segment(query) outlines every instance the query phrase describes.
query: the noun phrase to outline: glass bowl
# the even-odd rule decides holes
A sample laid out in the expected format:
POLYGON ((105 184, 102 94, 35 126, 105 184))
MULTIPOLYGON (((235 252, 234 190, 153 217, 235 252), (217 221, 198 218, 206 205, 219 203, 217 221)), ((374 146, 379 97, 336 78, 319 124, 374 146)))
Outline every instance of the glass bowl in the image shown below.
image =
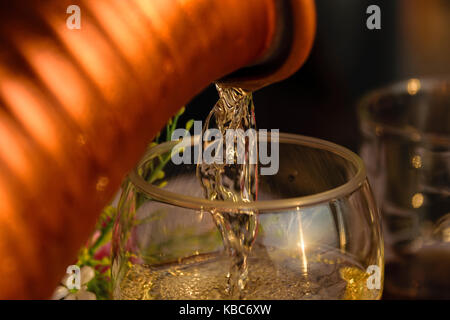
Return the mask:
MULTIPOLYGON (((167 142, 149 149, 135 170, 131 172, 124 184, 114 228, 112 273, 115 299, 231 299, 226 291, 230 260, 224 249, 221 235, 212 218, 211 211, 235 215, 253 213, 257 215, 257 235, 248 259, 248 279, 240 299, 379 299, 382 295, 384 267, 383 241, 380 226, 380 217, 367 178, 363 162, 357 155, 342 147, 326 141, 298 135, 279 134, 279 171, 274 175, 259 176, 257 202, 241 202, 211 201, 204 199, 203 190, 196 176, 196 164, 176 165, 169 159, 178 142, 167 142)), ((194 149, 199 140, 193 137, 190 141, 194 149)))
POLYGON ((363 137, 360 153, 367 166, 368 175, 382 213, 386 246, 386 293, 393 298, 441 298, 450 299, 450 80, 443 78, 417 79, 413 78, 371 92, 361 100, 359 108, 360 125, 363 137))

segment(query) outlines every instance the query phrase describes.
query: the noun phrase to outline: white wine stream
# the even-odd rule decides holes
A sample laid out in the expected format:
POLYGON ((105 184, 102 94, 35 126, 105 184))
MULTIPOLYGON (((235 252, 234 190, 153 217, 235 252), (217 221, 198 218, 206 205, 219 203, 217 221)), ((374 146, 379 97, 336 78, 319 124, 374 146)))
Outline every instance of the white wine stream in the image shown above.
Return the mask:
MULTIPOLYGON (((216 85, 220 98, 207 118, 203 130, 203 134, 212 129, 218 130, 223 138, 220 142, 222 148, 221 159, 209 164, 204 161, 200 162, 197 167, 197 176, 204 190, 206 199, 214 201, 239 201, 250 202, 256 200, 257 192, 257 175, 258 171, 257 160, 251 161, 250 153, 253 148, 257 149, 254 156, 258 154, 256 140, 248 139, 245 133, 252 132, 256 134, 256 128, 252 93, 238 88, 229 88, 216 85), (226 138, 229 133, 233 133, 230 139, 233 147, 230 148, 226 138), (244 146, 241 150, 238 145, 244 146)), ((229 298, 242 298, 242 292, 246 285, 248 277, 248 257, 257 233, 258 223, 257 212, 248 211, 230 212, 223 212, 212 209, 211 214, 222 236, 225 249, 229 257, 228 284, 225 291, 229 294, 229 298)), ((204 139, 203 149, 206 150, 219 141, 204 139)))

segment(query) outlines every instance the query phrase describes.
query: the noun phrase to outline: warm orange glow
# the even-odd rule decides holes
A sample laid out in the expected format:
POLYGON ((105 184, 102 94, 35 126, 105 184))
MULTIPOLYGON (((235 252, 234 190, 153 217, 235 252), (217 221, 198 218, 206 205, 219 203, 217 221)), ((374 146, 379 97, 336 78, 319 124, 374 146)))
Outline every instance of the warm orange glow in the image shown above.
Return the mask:
MULTIPOLYGON (((61 278, 58 272, 72 262, 79 248, 93 229, 99 212, 110 200, 124 175, 142 155, 144 149, 170 116, 210 82, 253 62, 266 51, 275 24, 269 13, 273 9, 274 0, 224 0, 220 1, 196 0, 82 0, 82 30, 68 30, 65 26, 65 3, 53 0, 46 3, 28 1, 27 10, 18 9, 3 14, 9 19, 0 19, 0 29, 6 45, 0 57, 0 101, 6 105, 8 113, 0 107, 0 298, 14 299, 33 298, 46 299, 61 278), (50 159, 44 149, 52 153, 59 152, 59 159, 50 159), (201 30, 203 35, 200 41, 195 30, 201 30)), ((307 56, 313 36, 313 0, 299 0, 294 15, 298 16, 295 35, 299 40, 281 74, 269 79, 263 79, 264 84, 285 78, 297 69, 307 56)))
POLYGON ((10 218, 14 211, 14 208, 12 202, 12 198, 9 191, 9 187, 6 183, 6 179, 0 175, 0 217, 2 217, 2 219, 6 218, 10 218))
POLYGON ((174 41, 171 41, 171 38, 169 24, 171 20, 170 10, 172 9, 172 14, 176 19, 176 15, 175 13, 167 1, 155 1, 151 3, 145 0, 135 0, 141 12, 151 24, 152 28, 152 32, 148 36, 158 37, 158 41, 162 41, 167 48, 168 52, 168 56, 166 62, 163 66, 167 73, 173 72, 173 70, 184 67, 180 65, 174 66, 178 59, 174 59, 179 53, 174 41), (161 14, 162 11, 166 14, 161 14))
MULTIPOLYGON (((132 26, 132 21, 125 20, 121 12, 115 7, 113 2, 102 0, 97 0, 88 2, 92 12, 98 22, 101 26, 103 30, 113 42, 114 44, 125 57, 127 62, 131 63, 135 68, 143 62, 143 55, 146 51, 143 42, 149 39, 145 39, 141 38, 132 26)), ((142 69, 137 69, 135 70, 139 71, 142 69)))
POLYGON ((85 81, 76 68, 69 60, 48 43, 43 42, 41 43, 35 43, 24 46, 23 50, 30 63, 42 80, 46 85, 71 117, 78 124, 84 128, 90 121, 90 115, 88 95, 89 93, 85 81))
POLYGON ((33 138, 37 142, 49 152, 55 156, 60 146, 57 138, 58 136, 54 126, 54 122, 50 117, 48 108, 46 108, 45 102, 42 97, 39 97, 35 89, 23 79, 10 77, 1 81, 0 86, 0 91, 9 109, 22 124, 33 138))
POLYGON ((17 215, 22 209, 21 205, 22 205, 14 195, 17 189, 10 185, 10 177, 5 176, 0 173, 0 227, 7 227, 9 231, 9 234, 17 234, 22 239, 26 239, 26 223, 21 215, 17 215))
POLYGON ((32 171, 32 167, 30 163, 30 155, 25 152, 26 148, 26 144, 23 138, 18 131, 4 113, 0 113, 0 159, 4 161, 13 174, 17 175, 24 182, 29 181, 31 177, 35 176, 32 171))
POLYGON ((114 95, 119 90, 119 79, 123 79, 123 72, 121 63, 119 57, 113 52, 113 48, 109 45, 96 27, 88 21, 88 17, 83 17, 83 29, 76 32, 67 29, 65 23, 60 19, 49 18, 59 38, 64 44, 71 55, 80 65, 83 70, 96 86, 107 101, 113 101, 114 95))

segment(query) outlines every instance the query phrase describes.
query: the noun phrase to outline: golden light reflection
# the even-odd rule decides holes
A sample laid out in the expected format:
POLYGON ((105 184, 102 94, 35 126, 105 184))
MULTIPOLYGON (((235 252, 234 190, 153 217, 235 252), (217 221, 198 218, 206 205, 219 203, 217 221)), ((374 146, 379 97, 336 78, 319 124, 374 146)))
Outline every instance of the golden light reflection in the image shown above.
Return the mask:
POLYGON ((141 24, 139 20, 129 21, 125 20, 129 13, 129 10, 125 10, 127 6, 122 6, 119 10, 116 6, 118 2, 114 4, 104 0, 98 0, 96 1, 90 1, 89 6, 92 14, 102 29, 130 64, 136 67, 135 71, 139 71, 138 66, 145 65, 145 44, 144 40, 140 34, 145 28, 145 24, 141 24), (140 28, 135 27, 136 24, 140 24, 140 28))
POLYGON ((420 80, 418 79, 410 79, 407 84, 407 90, 410 95, 415 95, 420 90, 421 86, 420 80))
POLYGON ((308 272, 308 264, 306 254, 306 245, 304 239, 303 228, 301 214, 300 209, 301 208, 297 207, 298 220, 299 224, 299 240, 298 245, 301 251, 302 259, 302 264, 303 272, 306 273, 308 272))
POLYGON ((0 91, 9 110, 13 113, 17 120, 21 122, 31 136, 50 153, 55 157, 60 147, 58 136, 52 117, 45 105, 45 101, 29 83, 28 85, 24 79, 15 79, 11 77, 3 79, 0 85, 0 91))
POLYGON ((412 203, 413 208, 419 208, 423 205, 424 201, 424 197, 422 193, 417 193, 415 194, 414 194, 411 200, 411 205, 412 203))
POLYGON ((411 158, 411 163, 414 168, 418 169, 422 167, 422 158, 418 155, 416 155, 411 158))
POLYGON ((442 235, 443 233, 443 241, 446 242, 450 242, 450 227, 444 229, 442 235))
POLYGON ((204 215, 204 211, 202 209, 200 212, 199 211, 197 216, 198 218, 198 222, 201 222, 203 219, 204 215))
POLYGON ((115 95, 119 88, 118 81, 124 77, 120 59, 117 55, 113 53, 113 49, 97 27, 92 23, 84 23, 83 28, 83 32, 74 32, 67 29, 61 19, 50 18, 50 20, 57 35, 75 60, 79 63, 82 69, 100 90, 104 98, 108 101, 113 101, 115 95))
POLYGON ((23 46, 23 51, 27 57, 30 63, 47 87, 72 118, 81 126, 85 126, 90 119, 88 90, 85 82, 79 71, 73 63, 54 47, 51 44, 42 42, 43 43, 28 43, 23 46))
POLYGON ((100 177, 97 182, 96 186, 96 190, 100 192, 104 191, 109 183, 109 179, 106 177, 100 177))

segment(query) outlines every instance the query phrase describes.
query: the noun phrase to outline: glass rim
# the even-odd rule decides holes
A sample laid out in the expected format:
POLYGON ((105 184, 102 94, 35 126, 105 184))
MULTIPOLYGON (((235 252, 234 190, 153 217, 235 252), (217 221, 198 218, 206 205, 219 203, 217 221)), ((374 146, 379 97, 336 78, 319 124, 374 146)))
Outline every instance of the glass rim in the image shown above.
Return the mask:
POLYGON ((137 167, 129 173, 128 177, 130 181, 137 190, 157 201, 176 206, 203 211, 207 211, 216 208, 226 212, 253 211, 262 212, 270 210, 273 211, 279 211, 286 209, 306 207, 332 201, 343 197, 352 193, 361 187, 366 180, 366 169, 362 160, 357 154, 342 146, 321 139, 293 134, 279 133, 279 142, 284 143, 302 145, 331 152, 340 156, 354 165, 356 169, 355 174, 346 182, 337 187, 318 193, 306 196, 272 200, 265 200, 250 202, 241 201, 237 202, 216 201, 208 200, 203 198, 190 196, 169 191, 147 182, 138 173, 138 168, 146 162, 150 160, 157 154, 165 153, 171 150, 170 144, 176 145, 179 141, 171 141, 163 143, 149 149, 137 167))
POLYGON ((450 145, 450 136, 425 132, 412 126, 396 126, 391 124, 387 124, 381 121, 375 121, 369 108, 378 98, 390 95, 394 95, 408 94, 412 96, 416 95, 420 92, 429 92, 445 85, 450 86, 450 76, 443 76, 441 77, 428 77, 410 78, 405 80, 394 82, 388 85, 372 90, 367 93, 358 101, 357 108, 360 124, 363 120, 378 136, 377 129, 380 128, 384 134, 384 132, 404 137, 413 142, 422 142, 431 144, 446 145, 450 145), (412 81, 419 81, 420 87, 412 93, 408 93, 408 84, 412 81))

